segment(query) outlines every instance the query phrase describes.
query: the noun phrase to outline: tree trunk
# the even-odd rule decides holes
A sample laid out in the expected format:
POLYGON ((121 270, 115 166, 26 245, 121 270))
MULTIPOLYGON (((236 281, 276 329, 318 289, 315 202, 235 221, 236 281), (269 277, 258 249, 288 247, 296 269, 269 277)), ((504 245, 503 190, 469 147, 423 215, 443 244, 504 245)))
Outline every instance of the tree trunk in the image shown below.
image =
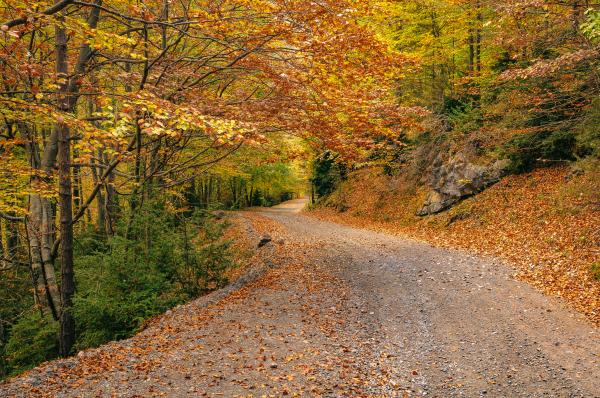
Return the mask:
MULTIPOLYGON (((5 238, 4 245, 0 252, 2 252, 4 259, 7 263, 7 265, 14 264, 16 261, 18 247, 19 243, 18 226, 17 222, 7 220, 3 223, 5 223, 4 233, 5 238)), ((1 244, 3 235, 0 230, 0 242, 1 244)))
POLYGON ((475 44, 474 31, 472 27, 470 27, 468 33, 469 55, 469 73, 471 74, 474 72, 475 68, 475 44))
POLYGON ((481 8, 481 2, 478 0, 477 3, 477 16, 476 39, 476 64, 477 74, 480 75, 482 68, 481 58, 482 40, 482 36, 483 18, 481 8))
POLYGON ((61 241, 61 299, 62 303, 60 315, 60 355, 64 357, 69 355, 75 342, 75 324, 72 312, 72 300, 75 290, 74 278, 73 239, 72 193, 70 159, 70 129, 64 125, 60 125, 56 127, 59 129, 59 189, 60 211, 61 241))
POLYGON ((573 32, 574 34, 578 34, 581 22, 580 20, 581 8, 580 0, 573 0, 572 5, 572 26, 573 32))
MULTIPOLYGON (((26 220, 26 226, 31 264, 31 271, 35 302, 40 308, 42 315, 51 315, 57 320, 60 303, 59 293, 53 264, 52 251, 54 232, 54 215, 51 200, 36 193, 30 193, 29 200, 28 216, 26 220)), ((57 136, 55 130, 49 135, 41 159, 38 146, 33 132, 26 127, 21 126, 26 137, 26 147, 32 168, 40 170, 49 177, 52 173, 57 154, 57 136)), ((47 178, 35 175, 32 179, 32 185, 48 182, 47 178)))
MULTIPOLYGON (((74 165, 72 175, 73 173, 73 206, 77 211, 80 207, 82 202, 83 194, 81 172, 81 166, 77 165, 74 165)), ((76 149, 74 149, 73 157, 75 161, 78 155, 76 149)))
POLYGON ((133 223, 137 210, 140 205, 142 199, 141 182, 141 170, 142 156, 141 152, 143 141, 142 140, 141 128, 137 119, 136 122, 136 150, 134 170, 135 176, 135 185, 132 191, 130 199, 130 212, 126 229, 125 236, 126 239, 133 239, 132 231, 133 223))
MULTIPOLYGON (((106 203, 102 189, 100 189, 96 197, 97 211, 96 229, 100 233, 104 235, 107 231, 106 220, 106 203)), ((91 169, 91 172, 94 184, 95 185, 101 183, 99 179, 99 172, 97 168, 93 162, 91 169)), ((98 156, 100 160, 102 155, 101 150, 98 150, 98 156)))
MULTIPOLYGON (((120 210, 118 200, 114 186, 115 179, 115 175, 113 171, 110 171, 107 178, 107 182, 105 185, 105 192, 106 196, 105 200, 106 208, 105 214, 106 220, 106 231, 108 236, 114 236, 114 222, 120 210)), ((102 158, 104 159, 104 163, 108 165, 108 158, 106 154, 102 152, 102 158)))
POLYGON ((0 260, 0 268, 4 268, 8 267, 8 252, 9 251, 5 250, 5 246, 3 243, 3 230, 2 226, 4 222, 1 218, 0 220, 0 256, 2 257, 0 260))
MULTIPOLYGON (((70 129, 65 123, 59 120, 55 126, 56 134, 58 138, 59 180, 60 225, 61 241, 60 249, 61 259, 61 302, 59 348, 60 355, 64 357, 69 355, 75 342, 75 324, 72 312, 72 299, 75 292, 73 262, 73 221, 72 206, 73 196, 72 191, 70 129)), ((56 36, 56 66, 57 76, 66 79, 68 75, 67 52, 67 36, 64 28, 58 23, 55 28, 56 36)), ((69 104, 68 85, 66 82, 60 86, 63 96, 59 100, 58 107, 60 111, 67 112, 71 110, 69 104)))

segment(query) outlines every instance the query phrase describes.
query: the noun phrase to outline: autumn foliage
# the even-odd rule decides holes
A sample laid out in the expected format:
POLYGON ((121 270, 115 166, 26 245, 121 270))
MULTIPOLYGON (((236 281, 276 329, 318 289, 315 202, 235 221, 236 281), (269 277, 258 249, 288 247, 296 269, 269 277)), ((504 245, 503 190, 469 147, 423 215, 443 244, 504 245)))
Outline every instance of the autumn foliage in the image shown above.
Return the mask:
MULTIPOLYGON (((529 0, 360 1, 356 0, 157 0, 135 1, 111 0, 1 0, 0 17, 0 297, 11 303, 0 307, 0 377, 49 358, 134 333, 144 319, 185 300, 221 286, 233 263, 227 261, 230 245, 218 210, 272 205, 311 191, 326 202, 338 189, 349 171, 380 169, 387 179, 401 175, 409 190, 425 185, 433 163, 460 152, 479 165, 508 160, 507 174, 518 174, 549 166, 561 171, 577 162, 578 170, 596 170, 600 154, 598 62, 600 58, 598 2, 529 0), (12 366, 22 341, 38 342, 41 349, 12 366), (108 331, 96 315, 108 312, 119 328, 108 331), (324 159, 331 163, 321 177, 317 162, 324 159), (117 311, 109 305, 111 296, 120 299, 117 311), (141 262, 139 274, 129 269, 141 262), (15 348, 6 360, 7 346, 15 348), (324 180, 330 187, 314 187, 324 180)), ((545 274, 563 296, 572 297, 582 284, 561 267, 557 274, 545 274)), ((583 295, 597 291, 592 281, 583 295)), ((537 202, 515 203, 526 208, 537 202)), ((584 265, 576 264, 579 279, 584 265)))
MULTIPOLYGON (((272 204, 303 191, 301 161, 313 147, 327 146, 352 156, 372 144, 372 134, 395 136, 387 115, 400 109, 390 90, 394 73, 406 60, 391 51, 366 22, 375 10, 369 2, 343 1, 204 1, 36 1, 6 0, 0 9, 0 112, 3 121, 0 142, 0 214, 2 218, 2 278, 8 280, 5 293, 17 302, 2 314, 17 323, 19 312, 35 313, 60 323, 59 354, 69 355, 77 341, 74 328, 80 313, 74 312, 75 274, 93 270, 76 251, 79 239, 91 231, 104 249, 119 250, 121 238, 133 245, 144 242, 147 255, 161 235, 158 231, 140 227, 140 220, 150 224, 161 208, 179 233, 189 233, 178 228, 195 210, 272 204), (29 271, 32 290, 23 287, 29 271)), ((201 286, 204 275, 189 275, 201 286)), ((3 348, 11 327, 0 336, 3 348)), ((147 256, 148 266, 157 259, 147 256)), ((171 289, 160 284, 159 291, 171 289)))

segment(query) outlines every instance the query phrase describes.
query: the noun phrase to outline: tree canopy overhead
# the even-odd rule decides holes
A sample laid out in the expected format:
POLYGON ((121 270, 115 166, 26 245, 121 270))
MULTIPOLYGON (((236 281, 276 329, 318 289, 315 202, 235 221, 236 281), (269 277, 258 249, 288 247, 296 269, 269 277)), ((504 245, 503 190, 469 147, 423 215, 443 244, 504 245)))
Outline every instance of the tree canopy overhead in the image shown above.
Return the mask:
POLYGON ((79 223, 89 224, 94 211, 96 228, 111 237, 124 221, 126 239, 133 239, 136 213, 159 192, 177 197, 183 195, 200 204, 228 200, 233 207, 271 202, 299 184, 290 173, 301 170, 281 164, 306 150, 290 137, 304 138, 316 145, 328 147, 350 155, 370 145, 372 134, 394 136, 388 112, 397 107, 390 89, 395 69, 403 63, 403 58, 390 52, 365 21, 374 12, 371 3, 351 1, 194 1, 17 1, 7 0, 0 9, 0 113, 2 117, 0 213, 7 222, 25 221, 25 237, 37 305, 41 312, 61 321, 60 353, 68 355, 75 341, 73 316, 70 310, 74 293, 74 231, 79 223), (56 276, 55 261, 60 263, 60 278, 56 276), (242 168, 235 159, 247 159, 242 168), (223 188, 228 187, 229 197, 224 199, 223 188), (235 155, 244 147, 244 155, 235 155))

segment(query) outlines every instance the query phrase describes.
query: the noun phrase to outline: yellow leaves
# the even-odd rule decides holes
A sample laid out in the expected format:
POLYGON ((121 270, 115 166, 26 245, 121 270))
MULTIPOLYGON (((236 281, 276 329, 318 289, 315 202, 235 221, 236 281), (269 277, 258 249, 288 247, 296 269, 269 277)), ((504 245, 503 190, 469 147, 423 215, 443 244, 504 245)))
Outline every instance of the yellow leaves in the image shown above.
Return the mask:
POLYGON ((336 115, 337 118, 339 122, 344 123, 348 122, 350 118, 348 114, 342 112, 338 112, 336 115))
POLYGON ((21 142, 17 140, 3 140, 3 151, 0 155, 0 212, 4 212, 21 216, 26 214, 27 210, 26 206, 27 202, 26 199, 29 194, 37 194, 46 197, 56 197, 57 193, 54 187, 55 180, 48 180, 46 175, 42 171, 33 169, 20 154, 20 148, 21 142))
POLYGON ((148 59, 144 55, 133 52, 131 53, 129 53, 130 58, 134 60, 146 61, 148 59))

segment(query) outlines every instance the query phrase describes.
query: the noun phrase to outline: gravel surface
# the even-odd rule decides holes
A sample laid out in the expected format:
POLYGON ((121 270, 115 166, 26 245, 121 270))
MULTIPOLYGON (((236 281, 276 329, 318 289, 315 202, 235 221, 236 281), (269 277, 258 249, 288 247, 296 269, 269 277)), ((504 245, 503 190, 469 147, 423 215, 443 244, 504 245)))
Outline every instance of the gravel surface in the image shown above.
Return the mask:
POLYGON ((242 216, 272 239, 258 251, 263 266, 235 286, 170 311, 133 338, 84 352, 73 358, 51 362, 0 385, 0 396, 39 397, 144 397, 151 396, 192 397, 203 396, 246 397, 279 396, 338 397, 600 397, 600 337, 598 330, 564 305, 511 278, 512 269, 496 260, 473 256, 468 253, 435 248, 424 243, 320 221, 299 213, 305 202, 299 199, 275 208, 246 213, 242 216))
POLYGON ((369 313, 373 312, 380 327, 377 336, 382 342, 378 349, 393 356, 393 373, 412 395, 448 397, 454 396, 535 397, 600 397, 600 333, 580 315, 569 310, 560 301, 543 295, 524 283, 512 279, 513 270, 497 260, 478 257, 465 252, 440 249, 423 243, 324 222, 300 215, 290 216, 303 202, 299 201, 266 212, 267 216, 285 225, 292 234, 322 245, 329 264, 357 295, 368 299, 369 313))

